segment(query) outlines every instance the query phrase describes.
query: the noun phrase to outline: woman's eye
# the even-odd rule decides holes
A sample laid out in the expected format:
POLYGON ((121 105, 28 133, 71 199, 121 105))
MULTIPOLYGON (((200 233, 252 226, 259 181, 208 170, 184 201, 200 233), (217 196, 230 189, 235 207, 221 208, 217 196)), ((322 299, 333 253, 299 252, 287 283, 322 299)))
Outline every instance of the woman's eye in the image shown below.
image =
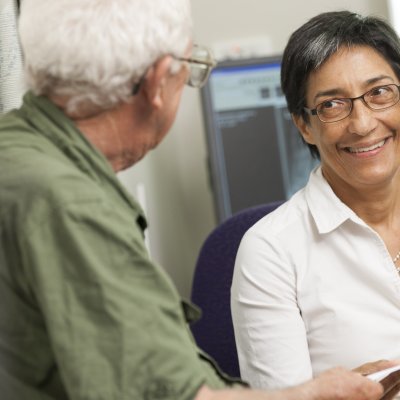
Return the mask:
POLYGON ((324 102, 320 104, 321 109, 326 110, 335 109, 343 107, 344 103, 338 100, 329 100, 324 102))
POLYGON ((392 91, 391 87, 386 86, 382 86, 382 87, 375 88, 370 91, 370 97, 385 96, 392 92, 392 91))

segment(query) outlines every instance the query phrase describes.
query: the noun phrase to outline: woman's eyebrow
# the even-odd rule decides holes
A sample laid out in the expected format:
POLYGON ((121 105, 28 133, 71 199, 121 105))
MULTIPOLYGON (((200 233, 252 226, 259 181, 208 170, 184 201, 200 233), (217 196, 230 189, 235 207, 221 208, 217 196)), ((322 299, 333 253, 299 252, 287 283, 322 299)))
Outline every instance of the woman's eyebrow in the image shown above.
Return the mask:
POLYGON ((314 96, 313 101, 316 102, 318 98, 322 97, 339 95, 339 94, 343 92, 338 88, 333 88, 335 89, 331 89, 324 91, 316 92, 318 93, 314 96))
POLYGON ((394 81, 393 77, 392 77, 388 75, 379 75, 379 76, 369 79, 366 82, 367 85, 375 83, 385 79, 390 79, 393 83, 394 81))

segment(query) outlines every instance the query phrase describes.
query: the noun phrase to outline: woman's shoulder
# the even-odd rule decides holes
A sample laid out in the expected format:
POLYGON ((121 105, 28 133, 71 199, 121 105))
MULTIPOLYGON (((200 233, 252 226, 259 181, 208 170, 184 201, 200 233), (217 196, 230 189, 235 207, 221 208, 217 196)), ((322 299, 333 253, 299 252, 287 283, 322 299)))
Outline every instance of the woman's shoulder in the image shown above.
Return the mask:
POLYGON ((262 218, 248 230, 247 234, 252 235, 260 235, 264 237, 269 236, 275 236, 287 235, 291 236, 290 233, 298 233, 299 230, 304 231, 309 230, 310 220, 310 211, 306 200, 305 189, 303 188, 292 196, 292 197, 273 211, 262 218))

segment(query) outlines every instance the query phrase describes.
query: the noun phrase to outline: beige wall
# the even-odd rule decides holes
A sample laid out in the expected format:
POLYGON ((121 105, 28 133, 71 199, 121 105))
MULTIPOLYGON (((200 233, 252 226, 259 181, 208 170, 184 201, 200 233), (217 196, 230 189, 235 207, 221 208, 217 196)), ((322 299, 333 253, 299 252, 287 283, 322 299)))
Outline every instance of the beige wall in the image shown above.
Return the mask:
MULTIPOLYGON (((139 165, 121 174, 121 179, 132 193, 136 195, 137 183, 143 183, 145 188, 146 206, 150 226, 149 230, 150 248, 153 257, 169 272, 182 295, 188 298, 196 258, 202 242, 215 225, 212 195, 208 182, 206 166, 206 145, 198 91, 186 87, 183 99, 174 127, 163 143, 139 165)), ((277 0, 192 0, 192 4, 195 26, 195 40, 200 43, 210 45, 222 41, 243 39, 262 36, 269 36, 274 51, 281 52, 290 33, 300 25, 317 13, 331 10, 348 9, 365 14, 388 16, 386 2, 382 0, 277 0)))

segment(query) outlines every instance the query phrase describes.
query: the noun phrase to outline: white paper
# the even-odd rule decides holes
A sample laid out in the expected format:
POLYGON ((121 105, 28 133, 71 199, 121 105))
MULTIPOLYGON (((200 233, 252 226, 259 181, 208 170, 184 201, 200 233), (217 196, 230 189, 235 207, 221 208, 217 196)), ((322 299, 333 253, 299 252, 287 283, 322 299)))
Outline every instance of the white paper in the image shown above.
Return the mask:
POLYGON ((378 382, 382 380, 382 379, 386 377, 391 373, 395 371, 400 370, 400 365, 392 367, 391 367, 365 376, 373 381, 378 382))

